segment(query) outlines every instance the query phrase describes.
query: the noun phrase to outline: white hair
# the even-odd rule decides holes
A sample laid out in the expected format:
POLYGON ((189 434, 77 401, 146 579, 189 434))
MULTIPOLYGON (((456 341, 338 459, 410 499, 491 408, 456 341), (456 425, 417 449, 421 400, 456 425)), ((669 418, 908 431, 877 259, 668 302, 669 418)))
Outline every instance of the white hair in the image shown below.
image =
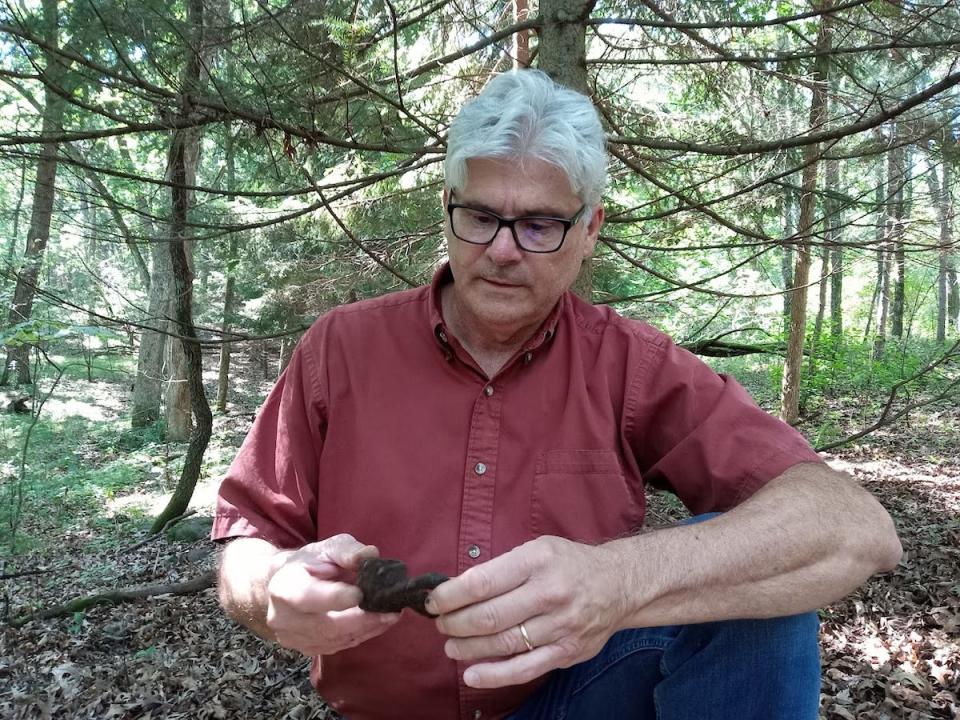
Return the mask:
POLYGON ((588 97, 555 82, 540 70, 519 70, 503 73, 493 78, 480 94, 465 104, 450 126, 444 166, 446 185, 453 190, 463 190, 467 180, 467 160, 474 158, 529 158, 542 160, 558 167, 566 173, 572 189, 589 208, 598 206, 606 183, 607 157, 603 130, 598 113, 588 97))

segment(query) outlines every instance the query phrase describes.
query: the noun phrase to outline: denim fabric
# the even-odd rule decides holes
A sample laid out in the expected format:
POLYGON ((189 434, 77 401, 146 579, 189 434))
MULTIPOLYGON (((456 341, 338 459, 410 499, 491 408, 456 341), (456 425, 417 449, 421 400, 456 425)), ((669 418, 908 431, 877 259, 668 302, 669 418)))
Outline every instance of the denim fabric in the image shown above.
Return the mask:
MULTIPOLYGON (((566 669, 555 671, 545 685, 507 720, 816 720, 819 706, 820 668, 818 637, 819 619, 815 612, 800 615, 760 620, 737 620, 680 626, 631 629, 615 633, 596 657, 566 669)), ((704 522, 717 514, 708 514, 689 519, 688 523, 704 522)))
POLYGON ((630 629, 616 633, 595 658, 558 672, 508 720, 817 720, 820 676, 817 614, 808 614, 763 620, 741 620, 659 628, 630 629))

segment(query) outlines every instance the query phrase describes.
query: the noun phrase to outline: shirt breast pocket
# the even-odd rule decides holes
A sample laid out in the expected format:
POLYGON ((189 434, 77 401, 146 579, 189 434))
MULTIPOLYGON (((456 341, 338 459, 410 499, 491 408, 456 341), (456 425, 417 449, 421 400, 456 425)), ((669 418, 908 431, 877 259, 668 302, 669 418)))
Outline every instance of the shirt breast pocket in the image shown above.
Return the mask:
POLYGON ((551 450, 542 452, 538 455, 531 499, 531 529, 534 536, 556 535, 580 542, 595 544, 627 534, 639 529, 643 516, 642 488, 632 489, 625 478, 617 452, 607 450, 551 450))

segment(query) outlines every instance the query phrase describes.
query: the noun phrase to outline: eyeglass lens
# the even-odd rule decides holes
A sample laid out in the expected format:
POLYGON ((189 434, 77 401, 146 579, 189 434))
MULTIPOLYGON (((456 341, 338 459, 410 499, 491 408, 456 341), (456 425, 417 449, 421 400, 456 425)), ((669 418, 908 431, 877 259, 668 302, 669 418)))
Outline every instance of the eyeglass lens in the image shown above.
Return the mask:
MULTIPOLYGON (((565 224, 560 221, 547 218, 519 218, 512 221, 502 221, 506 225, 512 225, 516 238, 523 248, 531 250, 552 250, 562 242, 565 232, 565 224)), ((493 239, 501 224, 500 218, 484 211, 468 208, 457 207, 452 210, 452 228, 455 235, 465 241, 480 244, 488 243, 493 239)))

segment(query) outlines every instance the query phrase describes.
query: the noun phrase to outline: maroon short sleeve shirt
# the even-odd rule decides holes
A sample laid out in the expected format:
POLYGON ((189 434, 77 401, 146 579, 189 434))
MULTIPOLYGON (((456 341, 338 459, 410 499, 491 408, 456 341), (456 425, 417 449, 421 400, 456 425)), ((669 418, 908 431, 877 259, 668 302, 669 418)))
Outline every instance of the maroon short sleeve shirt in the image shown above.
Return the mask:
MULTIPOLYGON (((444 326, 439 307, 439 287, 452 279, 444 267, 429 286, 337 308, 320 318, 301 340, 289 366, 267 400, 221 486, 212 538, 258 537, 287 549, 345 532, 379 548, 382 556, 403 559, 414 574, 434 571, 453 576, 543 534, 596 544, 640 529, 645 514, 644 483, 672 489, 692 512, 722 511, 736 505, 794 464, 820 460, 799 433, 761 410, 736 381, 718 374, 648 325, 586 303, 568 292, 528 344, 492 379, 487 378, 444 326)), ((503 717, 531 693, 537 683, 491 691, 470 689, 461 682, 465 665, 447 659, 443 652, 444 639, 429 620, 406 611, 399 624, 377 639, 314 662, 311 678, 321 695, 352 720, 474 720, 503 717)))

